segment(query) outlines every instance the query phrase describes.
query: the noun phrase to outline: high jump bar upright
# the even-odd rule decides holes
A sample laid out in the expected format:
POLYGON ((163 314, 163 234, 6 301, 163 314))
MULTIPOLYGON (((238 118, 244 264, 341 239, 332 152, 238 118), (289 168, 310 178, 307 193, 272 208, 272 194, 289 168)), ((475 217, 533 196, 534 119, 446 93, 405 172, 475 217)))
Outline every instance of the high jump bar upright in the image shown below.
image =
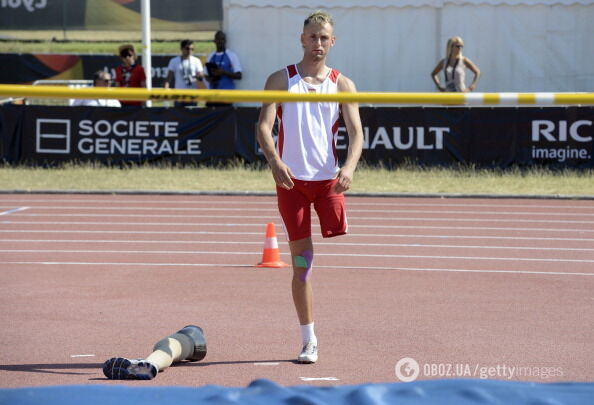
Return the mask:
POLYGON ((594 105, 594 93, 416 93, 370 92, 323 94, 296 94, 285 91, 243 90, 186 90, 155 88, 151 89, 137 88, 106 88, 102 87, 72 88, 60 86, 0 85, 0 96, 31 98, 106 99, 131 100, 157 100, 196 102, 202 101, 219 102, 335 102, 346 103, 353 102, 375 104, 392 104, 483 105, 594 105))

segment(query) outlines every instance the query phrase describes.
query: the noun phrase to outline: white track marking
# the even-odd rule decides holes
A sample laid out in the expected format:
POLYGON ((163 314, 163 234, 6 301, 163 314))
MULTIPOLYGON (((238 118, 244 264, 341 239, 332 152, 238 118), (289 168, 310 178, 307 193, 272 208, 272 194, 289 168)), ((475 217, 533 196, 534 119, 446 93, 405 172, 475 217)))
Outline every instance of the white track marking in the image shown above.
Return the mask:
MULTIPOLYGON (((230 268, 250 268, 258 272, 263 270, 255 268, 253 264, 234 264, 190 263, 131 263, 109 262, 76 262, 54 261, 0 261, 0 264, 21 265, 43 265, 62 266, 66 265, 83 266, 117 266, 118 268, 131 267, 165 267, 230 268)), ((418 272, 451 272, 474 273, 494 273, 517 274, 551 275, 564 276, 594 276, 594 273, 572 272, 556 272, 536 271, 514 270, 491 270, 469 269, 443 268, 411 268, 399 267, 377 266, 334 266, 316 265, 316 268, 323 268, 337 270, 384 270, 395 271, 418 272)), ((278 271, 277 268, 272 271, 278 271)))
MULTIPOLYGON (((556 220, 534 219, 514 219, 492 218, 447 218, 425 217, 363 217, 348 215, 349 221, 360 221, 373 220, 386 222, 387 221, 400 221, 445 222, 467 222, 476 223, 487 222, 510 223, 543 223, 576 224, 594 224, 594 220, 592 221, 569 220, 565 219, 556 220)), ((227 219, 231 218, 236 219, 261 219, 272 220, 270 215, 261 215, 263 216, 251 215, 247 216, 243 215, 178 215, 124 214, 24 214, 18 216, 19 218, 28 217, 49 217, 54 218, 58 217, 75 218, 81 217, 84 218, 152 218, 179 218, 183 219, 198 218, 205 218, 212 219, 216 218, 227 219)), ((15 220, 10 223, 18 223, 15 220)), ((37 223, 33 221, 29 223, 37 223)))
MULTIPOLYGON (((161 228, 165 226, 190 227, 201 227, 205 226, 226 227, 254 227, 263 228, 263 224, 229 223, 202 223, 198 222, 192 223, 185 222, 181 223, 161 222, 150 222, 146 223, 132 222, 110 222, 104 221, 102 222, 88 221, 10 221, 6 224, 35 225, 52 225, 56 226, 67 225, 90 225, 113 226, 153 226, 161 228)), ((437 226, 415 225, 353 225, 349 224, 349 228, 392 229, 431 229, 462 230, 475 230, 520 231, 557 232, 588 233, 594 233, 594 229, 538 228, 502 227, 468 226, 437 226)))
POLYGON ((339 381, 339 379, 335 377, 300 377, 299 376, 300 380, 308 382, 311 381, 339 381))
MULTIPOLYGON (((561 203, 557 205, 551 205, 541 204, 542 200, 525 198, 524 201, 536 204, 518 204, 502 203, 503 199, 490 203, 472 203, 473 200, 489 200, 481 197, 474 198, 461 202, 462 198, 452 198, 400 197, 389 197, 371 196, 367 197, 349 196, 348 206, 377 206, 400 207, 406 206, 417 207, 473 207, 514 208, 587 209, 594 210, 594 205, 565 205, 570 202, 566 200, 556 200, 561 203), (369 202, 357 201, 362 198, 369 198, 369 202), (429 201, 431 202, 419 202, 419 200, 429 201)), ((225 199, 212 200, 203 195, 183 195, 186 199, 181 201, 173 199, 161 200, 156 199, 146 200, 117 199, 113 198, 99 199, 78 198, 74 199, 49 199, 45 196, 39 199, 29 198, 4 198, 0 193, 0 202, 5 203, 25 202, 54 203, 89 203, 112 204, 141 204, 145 206, 149 204, 196 205, 230 205, 237 204, 242 206, 249 205, 266 205, 276 209, 276 199, 273 195, 262 197, 262 201, 244 201, 244 196, 226 196, 225 199)))
MULTIPOLYGON (((0 216, 8 215, 16 213, 29 209, 31 207, 20 207, 16 208, 10 209, 6 211, 0 212, 0 216)), ((5 207, 0 207, 3 208, 7 208, 5 207)))
MULTIPOLYGON (((79 234, 77 233, 88 234, 152 234, 150 235, 161 234, 186 235, 237 235, 238 231, 231 231, 227 232, 221 231, 141 231, 127 230, 123 231, 103 230, 57 230, 53 229, 51 230, 0 230, 0 233, 72 233, 79 234)), ((263 236, 264 232, 248 232, 242 231, 241 235, 258 235, 263 236)))
MULTIPOLYGON (((479 235, 475 236, 467 235, 424 235, 402 234, 376 234, 358 233, 348 235, 349 238, 371 237, 386 238, 400 238, 413 239, 417 238, 430 239, 483 239, 506 240, 555 241, 575 241, 594 242, 594 238, 571 238, 520 236, 489 236, 479 235)), ((53 230, 0 230, 0 233, 30 233, 34 234, 38 233, 65 234, 133 234, 144 235, 148 234, 153 235, 237 235, 239 232, 209 231, 136 231, 132 230, 128 231, 98 230, 53 230)), ((242 231, 240 235, 258 235, 262 236, 262 232, 248 232, 242 231)), ((333 242, 316 242, 321 243, 333 244, 333 242)), ((362 246, 366 243, 359 243, 358 246, 362 246)))
POLYGON ((95 354, 74 354, 76 355, 72 355, 69 357, 73 358, 90 357, 95 357, 95 354))
MULTIPOLYGON (((390 237, 412 239, 416 238, 427 239, 483 239, 506 240, 519 240, 542 241, 579 241, 594 242, 594 238, 565 238, 549 237, 527 236, 499 236, 477 235, 476 236, 470 235, 436 235, 432 234, 428 235, 400 234, 376 234, 358 233, 356 234, 349 234, 349 238, 356 238, 361 237, 365 238, 369 237, 390 238, 390 237)), ((365 245, 361 243, 358 245, 365 245)))
MULTIPOLYGON (((374 254, 364 253, 359 254, 351 253, 326 253, 316 252, 317 257, 323 256, 334 257, 356 257, 361 258, 372 257, 377 258, 422 259, 459 260, 481 260, 504 261, 514 261, 562 263, 594 263, 594 259, 573 259, 551 258, 528 258, 506 257, 459 256, 427 255, 374 254)), ((236 255, 261 255, 261 252, 251 251, 242 252, 234 251, 198 251, 194 250, 188 251, 162 250, 88 250, 62 249, 40 250, 34 249, 1 249, 0 253, 73 253, 90 254, 94 253, 119 254, 136 254, 149 255, 153 254, 166 255, 221 255, 225 256, 236 255)))
MULTIPOLYGON (((562 275, 587 276, 594 276, 594 273, 572 272, 554 272, 536 271, 514 270, 493 270, 471 269, 440 268, 414 268, 398 267, 376 266, 364 266, 360 267, 354 266, 341 266, 341 269, 364 270, 393 270, 400 271, 423 272, 451 272, 474 273, 494 273, 517 274, 562 275)), ((316 268, 338 268, 335 266, 320 266, 316 265, 316 268)))
MULTIPOLYGON (((558 207, 563 208, 563 212, 554 212, 514 211, 494 211, 474 210, 470 211, 458 210, 432 210, 404 209, 348 209, 352 213, 376 213, 399 214, 436 214, 441 215, 445 214, 478 215, 503 215, 507 216, 511 215, 528 216, 542 215, 553 216, 585 216, 594 217, 594 213, 568 213, 565 207, 558 207)), ((181 211, 185 212, 190 211, 203 211, 207 212, 218 211, 245 212, 262 212, 263 208, 231 207, 153 207, 144 205, 142 206, 118 207, 98 206, 35 206, 34 209, 56 210, 65 211, 69 210, 92 211, 181 211)), ((276 207, 270 207, 270 212, 276 212, 276 207)), ((11 208, 0 206, 0 209, 5 208, 11 208)))
MULTIPOLYGON (((83 243, 94 244, 98 243, 115 244, 157 244, 162 245, 166 244, 181 245, 197 245, 222 244, 226 245, 230 244, 237 245, 256 245, 260 246, 264 242, 246 241, 216 241, 210 240, 206 241, 192 240, 194 241, 170 240, 125 240, 111 239, 112 240, 101 239, 0 239, 0 243, 13 243, 17 242, 32 243, 67 243, 78 244, 83 243)), ((558 248, 552 247, 496 246, 468 245, 423 244, 419 243, 415 244, 381 243, 366 243, 364 244, 348 242, 343 243, 337 242, 316 242, 316 246, 327 246, 388 247, 436 248, 453 249, 477 249, 526 250, 549 251, 579 251, 594 252, 594 248, 570 248, 562 247, 558 248)), ((289 243, 280 241, 279 244, 287 245, 289 243)), ((530 240, 533 238, 526 238, 530 240)))
POLYGON ((276 362, 256 362, 252 364, 255 366, 277 366, 281 364, 277 362, 276 362))

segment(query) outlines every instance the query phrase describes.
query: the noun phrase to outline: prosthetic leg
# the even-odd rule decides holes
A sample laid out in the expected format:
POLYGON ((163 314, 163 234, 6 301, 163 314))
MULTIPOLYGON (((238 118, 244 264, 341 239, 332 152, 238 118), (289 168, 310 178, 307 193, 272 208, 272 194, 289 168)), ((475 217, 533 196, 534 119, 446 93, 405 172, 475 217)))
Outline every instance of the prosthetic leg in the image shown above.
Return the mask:
POLYGON ((206 342, 203 331, 200 327, 192 325, 188 325, 174 334, 162 339, 156 343, 151 354, 145 359, 138 360, 119 357, 112 358, 104 363, 103 368, 103 372, 106 377, 110 379, 125 380, 137 379, 144 380, 152 379, 156 376, 158 372, 170 366, 174 363, 185 360, 192 361, 198 361, 203 359, 207 354, 206 342))

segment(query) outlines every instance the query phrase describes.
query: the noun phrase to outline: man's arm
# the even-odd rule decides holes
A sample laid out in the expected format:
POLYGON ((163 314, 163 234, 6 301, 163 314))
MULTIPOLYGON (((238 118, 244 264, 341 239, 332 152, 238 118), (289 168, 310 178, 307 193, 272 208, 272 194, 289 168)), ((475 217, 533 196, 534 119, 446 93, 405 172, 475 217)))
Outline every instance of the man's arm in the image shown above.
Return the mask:
POLYGON ((191 56, 192 60, 195 62, 196 66, 196 75, 195 73, 196 85, 197 89, 207 89, 207 87, 205 83, 204 84, 205 75, 204 68, 199 58, 191 56))
MULTIPOLYGON (((342 193, 350 188, 356 167, 362 153, 363 139, 363 131, 359 111, 358 103, 345 103, 341 105, 344 120, 349 138, 349 143, 346 160, 344 164, 341 168, 338 174, 338 181, 335 187, 336 193, 342 193)), ((338 92, 356 92, 356 88, 353 82, 348 78, 340 74, 338 82, 338 92)))
POLYGON ((164 82, 164 88, 168 89, 169 87, 170 89, 170 82, 172 81, 173 77, 173 73, 172 71, 168 69, 168 72, 164 82))
POLYGON ((196 84, 198 89, 207 89, 206 85, 204 82, 204 74, 202 73, 197 73, 196 78, 196 84))
MULTIPOLYGON (((286 189, 291 189, 294 184, 292 180, 293 174, 290 169, 281 159, 276 151, 274 140, 272 136, 272 129, 275 123, 277 103, 264 103, 262 106, 257 127, 257 139, 260 146, 271 169, 274 180, 277 185, 286 189)), ((268 79, 265 86, 265 90, 288 90, 288 85, 285 70, 281 70, 272 74, 268 79)))

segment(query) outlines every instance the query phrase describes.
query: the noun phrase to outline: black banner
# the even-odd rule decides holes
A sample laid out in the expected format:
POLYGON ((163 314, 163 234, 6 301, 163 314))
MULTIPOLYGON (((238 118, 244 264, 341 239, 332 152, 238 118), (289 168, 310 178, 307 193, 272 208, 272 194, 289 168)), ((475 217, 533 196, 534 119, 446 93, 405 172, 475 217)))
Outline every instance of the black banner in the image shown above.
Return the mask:
MULTIPOLYGON (((424 165, 450 165, 454 164, 473 165, 480 167, 545 166, 553 168, 594 168, 593 125, 594 107, 418 107, 364 107, 360 109, 364 132, 363 160, 373 165, 381 163, 390 166, 409 161, 424 165)), ((258 115, 258 108, 242 109, 237 113, 238 125, 237 142, 239 154, 249 161, 262 158, 255 140, 255 125, 258 115)), ((348 135, 343 124, 339 129, 337 147, 340 158, 344 160, 348 145, 348 135)))
MULTIPOLYGON (((58 76, 63 80, 75 80, 92 79, 95 72, 99 70, 108 70, 115 78, 115 68, 122 64, 121 59, 115 54, 118 46, 114 45, 114 55, 86 55, 64 54, 28 54, 0 53, 0 65, 4 67, 0 72, 0 84, 29 84, 39 80, 50 80, 58 76)), ((175 55, 152 55, 151 61, 152 67, 152 87, 162 87, 167 74, 167 69, 169 62, 175 55)), ((137 63, 142 64, 142 56, 139 56, 137 63)))
MULTIPOLYGON (((256 141, 256 126, 259 109, 246 107, 201 108, 195 109, 161 108, 40 107, 7 105, 0 107, 1 156, 4 161, 11 163, 49 164, 67 161, 103 161, 108 162, 170 160, 182 162, 201 162, 214 159, 223 160, 238 156, 249 162, 262 161, 263 157, 256 141)), ((429 108, 399 107, 365 108, 361 110, 364 133, 363 159, 370 164, 396 165, 409 160, 426 166, 463 164, 479 167, 542 166, 553 168, 594 168, 594 107, 474 107, 435 107, 429 108)), ((345 160, 348 144, 348 135, 343 124, 338 130, 337 147, 340 159, 345 160)))
POLYGON ((85 24, 86 6, 86 1, 50 0, 0 0, 0 25, 3 29, 22 30, 72 29, 84 29, 85 24))
POLYGON ((41 164, 49 165, 69 161, 101 161, 110 163, 160 161, 187 162, 220 161, 232 158, 235 153, 234 141, 235 125, 233 108, 186 109, 182 108, 131 108, 11 106, 4 106, 0 110, 3 149, 2 153, 4 160, 10 163, 41 164))
MULTIPOLYGON (((138 30, 140 26, 141 0, 0 0, 0 28, 8 30, 83 30, 87 29, 100 30, 138 30)), ((215 30, 220 28, 222 17, 222 0, 169 0, 165 1, 153 1, 151 5, 152 30, 179 31, 215 30)))

